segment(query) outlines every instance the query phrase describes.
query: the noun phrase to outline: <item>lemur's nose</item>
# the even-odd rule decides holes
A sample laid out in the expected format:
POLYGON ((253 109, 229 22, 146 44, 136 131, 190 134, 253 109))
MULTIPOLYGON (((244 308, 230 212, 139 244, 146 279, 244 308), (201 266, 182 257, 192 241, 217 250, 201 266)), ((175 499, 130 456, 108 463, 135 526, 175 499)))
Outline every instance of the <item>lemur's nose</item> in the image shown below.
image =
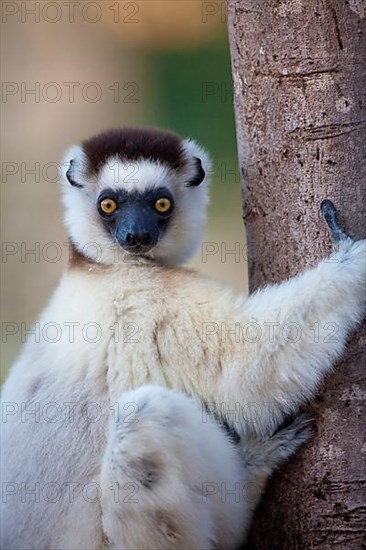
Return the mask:
POLYGON ((126 242, 129 246, 139 246, 143 245, 145 246, 151 244, 152 240, 152 236, 148 233, 128 233, 125 238, 126 242))

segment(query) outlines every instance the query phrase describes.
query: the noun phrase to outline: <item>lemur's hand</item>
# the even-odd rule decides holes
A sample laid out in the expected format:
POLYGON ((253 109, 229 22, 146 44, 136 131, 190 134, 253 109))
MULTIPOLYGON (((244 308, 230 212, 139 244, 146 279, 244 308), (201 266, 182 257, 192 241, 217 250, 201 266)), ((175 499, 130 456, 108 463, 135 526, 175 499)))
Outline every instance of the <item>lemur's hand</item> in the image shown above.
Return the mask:
POLYGON ((336 209, 334 205, 330 200, 327 199, 321 202, 320 209, 322 214, 330 230, 332 240, 334 248, 339 248, 340 242, 348 240, 352 240, 342 227, 339 221, 336 209))

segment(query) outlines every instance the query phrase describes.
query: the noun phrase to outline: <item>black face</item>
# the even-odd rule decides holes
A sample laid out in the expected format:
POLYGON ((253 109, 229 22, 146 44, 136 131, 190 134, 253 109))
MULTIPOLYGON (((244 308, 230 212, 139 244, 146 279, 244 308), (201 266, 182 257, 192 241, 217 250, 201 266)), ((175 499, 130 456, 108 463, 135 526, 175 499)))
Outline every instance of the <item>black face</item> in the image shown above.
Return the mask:
POLYGON ((154 247, 163 233, 166 229, 174 209, 174 198, 167 188, 150 189, 142 193, 135 192, 129 193, 123 190, 105 189, 99 196, 97 202, 98 211, 106 228, 118 242, 123 249, 132 254, 144 254, 154 247))

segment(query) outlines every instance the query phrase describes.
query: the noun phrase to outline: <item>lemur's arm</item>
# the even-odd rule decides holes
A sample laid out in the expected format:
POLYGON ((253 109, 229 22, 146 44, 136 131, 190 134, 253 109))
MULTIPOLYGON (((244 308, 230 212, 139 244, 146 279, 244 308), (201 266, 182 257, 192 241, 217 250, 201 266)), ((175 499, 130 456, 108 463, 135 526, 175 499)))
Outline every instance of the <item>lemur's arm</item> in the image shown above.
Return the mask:
POLYGON ((281 284, 270 286, 250 296, 246 302, 239 304, 230 303, 223 308, 223 297, 216 296, 218 303, 217 312, 223 311, 221 320, 217 315, 214 323, 208 325, 203 333, 203 344, 213 356, 216 350, 219 359, 219 367, 206 374, 213 378, 205 391, 230 423, 240 432, 252 428, 254 432, 265 433, 276 427, 287 413, 296 411, 301 403, 313 396, 321 380, 344 350, 347 337, 363 316, 365 303, 366 263, 366 240, 354 241, 343 230, 339 224, 334 206, 330 201, 324 201, 321 206, 322 213, 330 229, 335 251, 329 258, 322 261, 315 267, 281 284))

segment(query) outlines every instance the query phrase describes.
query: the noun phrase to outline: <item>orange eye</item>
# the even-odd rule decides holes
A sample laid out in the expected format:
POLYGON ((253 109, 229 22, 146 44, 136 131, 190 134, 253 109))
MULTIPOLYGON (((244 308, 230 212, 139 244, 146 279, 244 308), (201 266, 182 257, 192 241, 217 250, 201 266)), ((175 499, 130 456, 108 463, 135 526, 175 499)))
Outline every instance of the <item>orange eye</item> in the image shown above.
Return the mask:
POLYGON ((100 203, 100 208, 104 214, 110 214, 114 213, 117 209, 117 204, 113 199, 109 198, 104 198, 100 203))
POLYGON ((163 198, 165 197, 158 199, 155 203, 155 208, 158 212, 162 213, 166 213, 171 207, 171 201, 167 198, 163 198))

